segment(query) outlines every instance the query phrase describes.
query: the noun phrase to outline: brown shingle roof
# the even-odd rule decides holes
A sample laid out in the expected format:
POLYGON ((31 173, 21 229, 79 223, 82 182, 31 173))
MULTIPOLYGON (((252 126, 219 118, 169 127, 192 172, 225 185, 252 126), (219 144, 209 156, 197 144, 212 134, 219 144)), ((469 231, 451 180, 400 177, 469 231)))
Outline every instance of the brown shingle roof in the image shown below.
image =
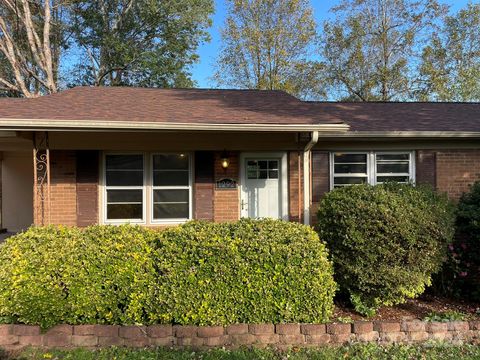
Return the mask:
POLYGON ((119 87, 78 87, 55 94, 33 99, 0 99, 0 119, 24 119, 102 121, 119 121, 173 123, 245 124, 337 124, 342 122, 334 119, 326 119, 316 111, 314 104, 303 102, 281 91, 229 90, 173 89, 154 89, 119 87))
POLYGON ((333 102, 315 102, 318 112, 322 114, 322 119, 342 121, 350 125, 350 131, 369 132, 405 131, 424 132, 434 131, 439 132, 480 132, 480 103, 443 103, 387 102, 372 102, 368 103, 362 102, 351 103, 333 102))

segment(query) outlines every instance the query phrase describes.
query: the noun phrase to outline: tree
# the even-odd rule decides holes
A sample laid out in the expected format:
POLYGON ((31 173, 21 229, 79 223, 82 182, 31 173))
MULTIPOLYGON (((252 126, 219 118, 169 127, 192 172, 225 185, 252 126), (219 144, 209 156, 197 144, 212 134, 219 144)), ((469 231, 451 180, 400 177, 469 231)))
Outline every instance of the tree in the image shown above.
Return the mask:
POLYGON ((27 97, 36 97, 44 94, 56 92, 58 88, 57 84, 59 57, 62 44, 62 26, 59 21, 62 10, 62 2, 54 0, 48 0, 33 2, 26 0, 0 0, 0 90, 5 91, 12 95, 21 95, 27 97))
POLYGON ((438 4, 436 0, 343 0, 340 4, 332 9, 335 18, 325 22, 321 41, 325 80, 331 93, 340 98, 356 101, 371 101, 378 100, 385 101, 410 99, 417 86, 416 77, 416 70, 422 43, 435 27, 439 17, 445 13, 447 8, 438 4))
POLYGON ((311 6, 308 0, 228 0, 228 13, 225 25, 222 31, 222 47, 217 63, 214 79, 219 86, 230 86, 251 89, 280 89, 297 95, 304 93, 306 89, 313 88, 315 83, 314 79, 317 73, 317 64, 308 60, 311 46, 316 35, 316 27, 311 6))
POLYGON ((196 51, 199 44, 209 38, 206 29, 211 23, 210 16, 213 11, 213 0, 100 0, 96 1, 78 0, 73 3, 72 11, 73 27, 73 36, 82 55, 81 60, 76 65, 76 75, 72 82, 93 85, 125 85, 170 87, 175 86, 193 86, 188 69, 198 58, 196 51))
POLYGON ((453 16, 448 16, 440 32, 433 35, 428 45, 424 48, 420 71, 421 77, 424 81, 424 86, 418 96, 420 100, 459 101, 480 101, 480 4, 470 4, 453 16))

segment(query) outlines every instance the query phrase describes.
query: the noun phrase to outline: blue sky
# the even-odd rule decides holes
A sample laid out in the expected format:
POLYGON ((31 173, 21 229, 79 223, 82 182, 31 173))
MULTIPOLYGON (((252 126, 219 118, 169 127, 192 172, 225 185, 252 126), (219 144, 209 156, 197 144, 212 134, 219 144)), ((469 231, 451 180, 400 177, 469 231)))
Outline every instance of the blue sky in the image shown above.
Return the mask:
MULTIPOLYGON (((220 40, 220 29, 224 23, 226 11, 225 0, 215 0, 216 9, 215 14, 213 17, 213 24, 210 30, 211 39, 210 43, 204 44, 199 48, 200 61, 192 69, 193 78, 201 88, 212 87, 213 85, 209 79, 213 73, 214 63, 219 50, 220 40)), ((339 3, 339 0, 311 0, 314 10, 314 14, 318 24, 320 24, 330 16, 329 9, 339 3)), ((466 6, 470 0, 439 0, 442 2, 451 5, 451 10, 456 11, 461 8, 466 6)))

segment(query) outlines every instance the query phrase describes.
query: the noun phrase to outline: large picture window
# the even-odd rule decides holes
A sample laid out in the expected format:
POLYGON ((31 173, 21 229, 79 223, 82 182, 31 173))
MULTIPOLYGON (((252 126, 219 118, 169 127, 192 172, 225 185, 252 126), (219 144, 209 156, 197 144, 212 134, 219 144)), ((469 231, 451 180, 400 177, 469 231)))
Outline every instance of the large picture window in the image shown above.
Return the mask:
POLYGON ((373 185, 391 181, 402 183, 414 182, 414 158, 412 152, 338 152, 331 154, 331 187, 334 188, 350 185, 368 183, 373 185))
POLYGON ((164 154, 106 154, 104 158, 105 181, 104 204, 105 214, 104 218, 107 223, 123 223, 127 222, 152 224, 166 222, 181 222, 191 218, 191 160, 189 154, 179 153, 166 153, 164 154))

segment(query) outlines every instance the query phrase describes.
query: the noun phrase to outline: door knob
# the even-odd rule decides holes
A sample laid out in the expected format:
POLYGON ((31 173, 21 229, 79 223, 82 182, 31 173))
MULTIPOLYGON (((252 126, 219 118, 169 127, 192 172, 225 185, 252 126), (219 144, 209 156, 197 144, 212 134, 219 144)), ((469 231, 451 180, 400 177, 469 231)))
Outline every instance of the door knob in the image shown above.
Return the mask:
POLYGON ((243 199, 241 202, 241 210, 245 210, 246 203, 243 199))

